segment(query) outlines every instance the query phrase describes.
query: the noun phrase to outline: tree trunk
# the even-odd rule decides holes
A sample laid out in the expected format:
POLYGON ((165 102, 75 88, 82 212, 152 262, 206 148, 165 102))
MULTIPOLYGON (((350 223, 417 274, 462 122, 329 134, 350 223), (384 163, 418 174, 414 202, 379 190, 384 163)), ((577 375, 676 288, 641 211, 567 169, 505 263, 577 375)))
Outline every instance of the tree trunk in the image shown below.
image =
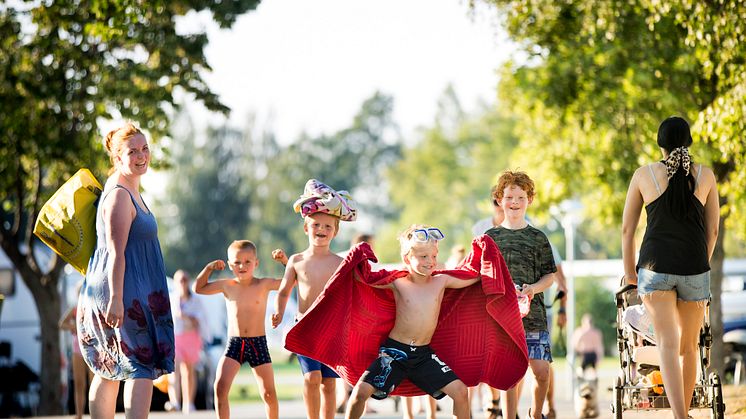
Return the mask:
POLYGON ((721 300, 723 273, 723 267, 725 252, 723 245, 725 233, 725 216, 721 216, 719 222, 719 232, 711 261, 710 260, 711 272, 711 283, 710 288, 712 296, 710 310, 710 314, 711 330, 713 338, 713 344, 710 356, 711 365, 710 370, 718 372, 722 377, 724 369, 723 326, 722 307, 721 300))
POLYGON ((61 297, 57 289, 58 279, 64 263, 58 259, 53 269, 46 275, 41 275, 29 267, 27 263, 20 263, 14 262, 22 278, 33 296, 39 318, 41 335, 40 340, 41 360, 39 406, 38 415, 46 416, 62 414, 61 370, 61 357, 59 328, 58 324, 61 316, 61 297))
POLYGON ((58 323, 61 315, 61 297, 57 287, 61 271, 65 264, 60 258, 55 256, 55 262, 51 270, 46 275, 32 268, 29 256, 21 253, 14 237, 6 235, 4 230, 0 243, 31 293, 35 302, 40 324, 40 354, 41 360, 39 406, 38 415, 45 416, 62 414, 61 369, 61 357, 59 329, 58 323))
POLYGON ((44 304, 37 304, 37 310, 39 315, 41 328, 41 373, 40 382, 41 386, 40 397, 40 405, 38 414, 42 416, 59 415, 63 413, 62 405, 61 378, 61 361, 60 336, 58 324, 61 310, 60 295, 56 291, 49 293, 43 299, 36 297, 37 302, 44 301, 44 304))

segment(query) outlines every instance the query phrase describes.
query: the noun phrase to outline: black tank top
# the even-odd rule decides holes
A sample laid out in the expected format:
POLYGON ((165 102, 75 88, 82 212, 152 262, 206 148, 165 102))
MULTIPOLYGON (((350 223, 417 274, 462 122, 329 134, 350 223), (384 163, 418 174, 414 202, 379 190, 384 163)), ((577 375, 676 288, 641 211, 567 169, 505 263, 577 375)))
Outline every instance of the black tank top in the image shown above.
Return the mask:
MULTIPOLYGON (((645 207, 647 215, 647 224, 639 254, 638 269, 642 268, 659 273, 664 273, 680 275, 694 275, 703 273, 710 270, 707 252, 707 247, 704 220, 704 207, 694 194, 691 195, 691 204, 696 209, 683 219, 677 220, 670 211, 663 203, 663 196, 670 192, 668 187, 658 198, 645 207)), ((657 180, 653 177, 656 187, 659 191, 657 180)), ((697 176, 697 181, 701 170, 701 164, 697 176)))

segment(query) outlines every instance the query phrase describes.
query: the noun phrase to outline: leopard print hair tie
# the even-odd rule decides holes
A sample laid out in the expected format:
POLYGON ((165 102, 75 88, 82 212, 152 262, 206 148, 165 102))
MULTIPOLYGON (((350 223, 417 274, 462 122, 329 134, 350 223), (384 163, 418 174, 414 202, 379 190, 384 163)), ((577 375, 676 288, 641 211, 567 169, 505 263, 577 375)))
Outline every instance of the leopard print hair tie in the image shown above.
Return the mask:
POLYGON ((688 148, 683 146, 673 150, 665 160, 664 163, 666 167, 667 174, 667 178, 670 180, 674 175, 677 171, 680 166, 683 166, 686 176, 688 176, 690 171, 691 160, 690 156, 688 152, 688 148))

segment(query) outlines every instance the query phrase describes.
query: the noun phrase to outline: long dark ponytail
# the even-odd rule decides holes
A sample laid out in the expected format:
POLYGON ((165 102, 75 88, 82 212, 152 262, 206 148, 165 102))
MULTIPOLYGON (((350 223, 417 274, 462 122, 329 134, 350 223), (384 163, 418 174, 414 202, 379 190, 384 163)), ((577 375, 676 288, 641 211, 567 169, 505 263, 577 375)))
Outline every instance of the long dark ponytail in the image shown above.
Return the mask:
POLYGON ((666 164, 669 181, 668 187, 663 199, 664 204, 677 219, 683 219, 690 215, 694 209, 694 191, 696 186, 694 177, 692 173, 692 167, 687 148, 692 144, 692 139, 689 124, 682 118, 675 115, 664 120, 659 126, 657 138, 657 144, 668 152, 669 156, 664 163, 666 164))

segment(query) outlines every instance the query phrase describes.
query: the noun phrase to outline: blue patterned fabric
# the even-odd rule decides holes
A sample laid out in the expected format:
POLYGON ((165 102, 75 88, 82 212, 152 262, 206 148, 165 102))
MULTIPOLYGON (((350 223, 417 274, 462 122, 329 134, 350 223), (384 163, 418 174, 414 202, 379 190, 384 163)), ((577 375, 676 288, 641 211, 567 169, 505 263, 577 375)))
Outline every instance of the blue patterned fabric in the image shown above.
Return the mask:
MULTIPOLYGON (((137 213, 131 225, 125 250, 125 267, 123 289, 124 319, 119 328, 111 328, 105 321, 106 310, 110 295, 108 272, 110 268, 109 252, 106 246, 106 231, 102 215, 103 205, 99 205, 97 213, 97 246, 89 263, 87 274, 82 287, 77 309, 78 337, 84 359, 94 373, 110 380, 125 380, 139 378, 153 379, 174 371, 174 341, 173 322, 162 254, 157 235, 157 223, 152 213, 141 208, 130 194, 137 213)), ((100 202, 104 202, 109 192, 118 187, 127 190, 120 185, 106 186, 100 202)))

